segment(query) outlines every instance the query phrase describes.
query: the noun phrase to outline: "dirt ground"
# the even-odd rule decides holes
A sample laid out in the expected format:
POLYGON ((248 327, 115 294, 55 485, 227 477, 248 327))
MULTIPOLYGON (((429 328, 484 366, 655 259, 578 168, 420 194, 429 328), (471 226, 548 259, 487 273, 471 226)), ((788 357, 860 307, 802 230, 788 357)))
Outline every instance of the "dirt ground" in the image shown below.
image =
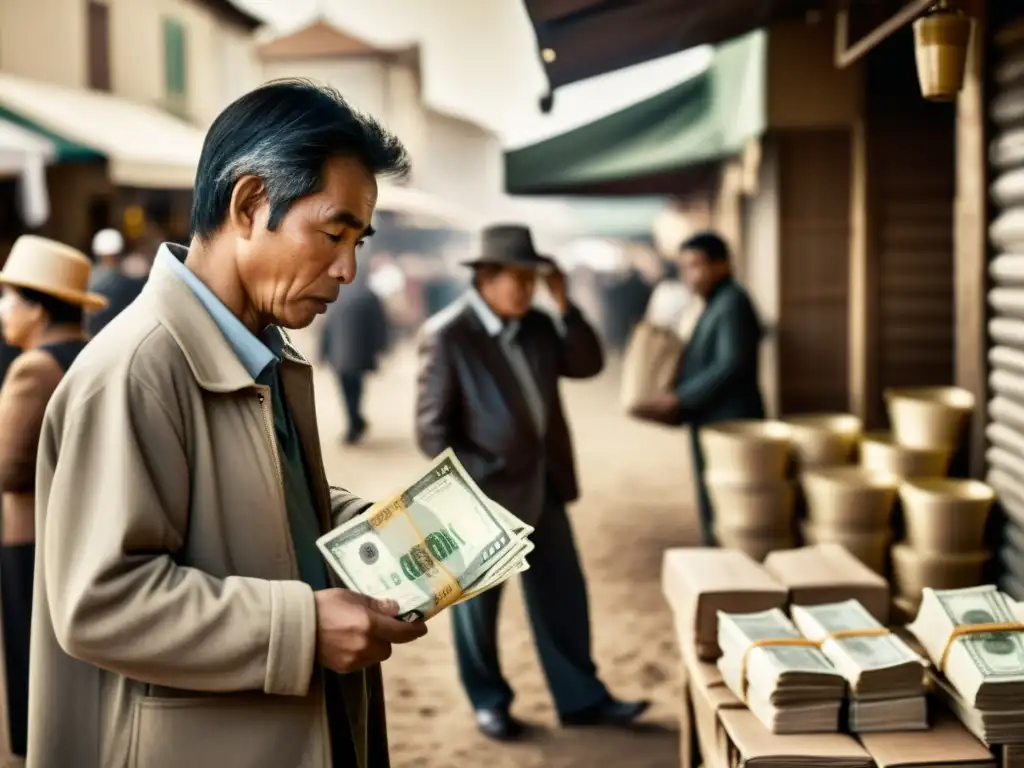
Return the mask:
MULTIPOLYGON (((510 584, 503 600, 501 634, 503 668, 517 695, 512 712, 535 726, 527 740, 515 745, 494 744, 477 734, 469 706, 457 678, 448 619, 442 615, 431 623, 429 636, 397 651, 384 666, 392 759, 394 768, 571 768, 659 768, 678 764, 678 659, 669 613, 660 593, 660 566, 663 549, 692 543, 695 530, 687 440, 681 432, 629 422, 619 411, 617 396, 617 368, 613 360, 599 380, 566 383, 564 391, 577 449, 583 496, 570 510, 588 582, 596 663, 611 692, 623 698, 647 697, 654 701, 642 732, 559 728, 537 660, 517 581, 510 584)), ((412 441, 415 359, 409 347, 397 350, 367 384, 366 413, 372 427, 365 444, 350 449, 340 444, 343 420, 337 385, 328 371, 317 371, 319 415, 329 479, 371 499, 389 492, 423 465, 412 441)), ((294 340, 308 354, 313 350, 311 331, 294 340)))

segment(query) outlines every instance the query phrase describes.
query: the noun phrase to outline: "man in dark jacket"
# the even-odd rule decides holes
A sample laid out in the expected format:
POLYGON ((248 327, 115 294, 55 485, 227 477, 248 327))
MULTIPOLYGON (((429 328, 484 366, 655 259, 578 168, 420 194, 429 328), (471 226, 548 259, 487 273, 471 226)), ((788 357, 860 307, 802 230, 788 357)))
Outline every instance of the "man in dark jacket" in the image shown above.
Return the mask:
POLYGON ((331 367, 338 379, 347 415, 348 427, 344 440, 348 444, 358 443, 365 434, 369 424, 361 413, 365 374, 376 370, 378 357, 387 348, 388 334, 388 320, 382 302, 369 286, 367 263, 362 263, 352 284, 341 289, 338 299, 325 316, 321 340, 321 360, 331 367))
POLYGON ((694 481, 697 485, 700 517, 704 543, 711 546, 715 542, 712 511, 703 475, 704 462, 699 440, 700 428, 704 425, 735 419, 761 419, 766 415, 759 385, 759 359, 763 328, 748 294, 732 277, 727 246, 719 236, 710 232, 703 232, 693 236, 681 246, 680 271, 683 280, 692 291, 704 299, 705 307, 687 344, 674 391, 654 399, 641 410, 643 415, 660 421, 690 425, 694 468, 694 481))
MULTIPOLYGON (((578 496, 573 447, 558 390, 560 377, 583 379, 597 375, 603 367, 603 352, 592 327, 568 300, 564 276, 549 259, 538 254, 526 227, 506 225, 485 230, 483 255, 472 263, 475 284, 464 296, 426 322, 421 341, 417 407, 417 440, 422 451, 431 458, 450 446, 483 492, 536 529, 530 537, 536 548, 528 557, 530 569, 523 574, 525 597, 542 664, 563 725, 626 725, 643 712, 648 703, 614 700, 598 678, 590 650, 589 614, 584 580, 565 507, 578 496), (558 319, 531 308, 537 272, 546 272, 548 288, 560 312, 558 319)), ((477 725, 484 734, 495 739, 516 739, 524 727, 508 713, 513 694, 499 667, 496 630, 500 590, 495 588, 453 608, 456 651, 461 678, 476 712, 477 725)))
POLYGON ((96 233, 92 242, 92 249, 96 264, 91 274, 90 289, 108 300, 107 306, 101 309, 90 311, 86 317, 86 332, 92 338, 115 317, 137 298, 146 282, 144 277, 130 276, 122 270, 122 260, 124 256, 124 239, 117 229, 103 229, 96 233))

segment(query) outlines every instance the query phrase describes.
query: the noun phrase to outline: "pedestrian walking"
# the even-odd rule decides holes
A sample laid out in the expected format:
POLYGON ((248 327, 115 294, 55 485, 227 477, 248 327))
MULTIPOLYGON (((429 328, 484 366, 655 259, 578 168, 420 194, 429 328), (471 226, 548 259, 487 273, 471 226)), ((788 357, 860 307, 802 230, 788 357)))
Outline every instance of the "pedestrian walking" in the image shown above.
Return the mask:
MULTIPOLYGON (((603 368, 603 352, 595 331, 569 299, 565 278, 550 259, 536 252, 529 229, 509 224, 484 230, 482 255, 472 261, 473 285, 461 298, 425 323, 420 346, 416 429, 419 448, 430 457, 450 446, 483 492, 535 528, 529 569, 523 575, 526 601, 541 661, 563 725, 628 725, 646 709, 648 702, 616 700, 600 681, 590 650, 590 621, 585 583, 565 506, 578 497, 573 445, 559 393, 560 377, 584 379, 597 375, 603 368), (531 307, 537 275, 542 273, 560 314, 556 319, 531 307)), ((500 587, 452 608, 458 669, 476 715, 477 727, 490 738, 505 740, 520 737, 524 725, 509 712, 514 694, 499 667, 497 628, 500 587)))
POLYGON ((423 636, 425 624, 398 621, 396 605, 332 587, 315 541, 324 531, 366 510, 371 503, 327 483, 321 454, 311 367, 290 343, 284 329, 308 327, 354 277, 356 247, 371 234, 378 175, 407 170, 403 145, 376 121, 351 109, 338 93, 300 80, 270 81, 229 105, 209 128, 196 171, 189 246, 162 245, 141 296, 90 342, 50 403, 40 439, 37 484, 37 558, 27 768, 383 768, 389 764, 380 667, 393 646, 423 636))
POLYGON ((0 299, 0 323, 6 342, 22 351, 11 365, 0 391, 0 487, 3 509, 0 554, 0 599, 3 633, 4 713, 5 744, 10 754, 24 757, 26 750, 31 625, 35 553, 35 502, 36 456, 47 405, 66 372, 86 344, 82 309, 102 309, 107 300, 87 290, 92 262, 78 250, 51 240, 28 235, 18 238, 0 274, 3 295, 0 299))
POLYGON ((704 479, 704 461, 699 438, 701 427, 721 421, 737 419, 761 419, 765 417, 764 403, 759 383, 759 361, 763 327, 748 294, 732 276, 728 247, 716 233, 701 231, 681 246, 680 271, 686 286, 704 301, 704 307, 686 345, 674 391, 657 395, 635 410, 636 414, 660 421, 689 425, 703 541, 708 546, 715 544, 713 513, 704 479))
POLYGON ((388 319, 382 302, 370 285, 369 259, 364 257, 352 283, 344 287, 337 300, 328 311, 324 319, 321 338, 320 359, 331 368, 338 380, 347 419, 347 431, 343 439, 346 444, 356 444, 364 437, 369 425, 362 412, 365 376, 377 369, 379 356, 387 349, 389 336, 388 319))
POLYGON ((123 264, 125 243, 122 234, 116 229, 103 229, 96 233, 92 241, 92 249, 96 264, 92 271, 90 290, 105 297, 109 302, 106 307, 88 313, 86 319, 86 330, 90 337, 94 336, 131 303, 140 293, 145 283, 145 277, 131 276, 123 272, 123 264))

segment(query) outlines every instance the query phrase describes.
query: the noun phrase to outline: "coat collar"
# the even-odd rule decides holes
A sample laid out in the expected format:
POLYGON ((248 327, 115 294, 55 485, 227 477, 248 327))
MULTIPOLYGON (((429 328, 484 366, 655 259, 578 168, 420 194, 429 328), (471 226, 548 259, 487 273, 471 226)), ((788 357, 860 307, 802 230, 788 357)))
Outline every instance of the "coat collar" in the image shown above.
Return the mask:
MULTIPOLYGON (((255 378, 243 363, 213 317, 193 290, 161 259, 156 259, 143 293, 154 309, 155 314, 180 347, 197 382, 202 388, 212 392, 231 392, 255 386, 255 378)), ((292 345, 283 330, 278 329, 282 339, 282 356, 284 361, 309 366, 308 362, 292 345)))

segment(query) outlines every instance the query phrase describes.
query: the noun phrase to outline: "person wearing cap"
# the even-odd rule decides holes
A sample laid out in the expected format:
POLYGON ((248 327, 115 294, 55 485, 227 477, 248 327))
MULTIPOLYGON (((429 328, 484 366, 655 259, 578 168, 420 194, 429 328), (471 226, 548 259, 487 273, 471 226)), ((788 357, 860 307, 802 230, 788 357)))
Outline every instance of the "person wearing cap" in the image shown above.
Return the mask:
POLYGON ((87 338, 83 328, 83 310, 103 308, 107 300, 87 290, 91 268, 90 259, 72 247, 36 236, 24 235, 17 240, 1 272, 0 324, 5 342, 22 350, 11 366, 0 390, 0 489, 3 507, 0 554, 0 610, 3 619, 2 672, 6 674, 5 700, 7 747, 12 755, 25 755, 28 711, 29 649, 35 555, 35 489, 37 448, 47 405, 70 365, 84 348, 87 338))
POLYGON ((125 244, 123 236, 117 229, 107 228, 97 232, 92 241, 92 251, 97 263, 93 270, 90 286, 92 291, 107 298, 108 304, 105 308, 89 312, 86 317, 86 330, 90 337, 94 336, 139 296, 146 279, 126 274, 122 268, 125 244))
MULTIPOLYGON (((484 230, 482 255, 467 263, 473 270, 473 285, 461 298, 426 322, 421 335, 416 411, 416 435, 421 452, 432 458, 450 446, 483 492, 535 529, 529 569, 523 575, 525 597, 541 662, 563 725, 628 725, 646 709, 648 702, 613 699, 598 677, 590 647, 590 624, 585 583, 565 506, 579 496, 572 441, 559 393, 559 378, 588 379, 603 369, 603 349, 592 327, 569 300, 564 276, 551 259, 536 252, 529 229, 516 225, 499 225, 484 230), (538 275, 543 278, 559 312, 556 318, 532 307, 538 275)), ((482 734, 500 741, 518 738, 525 726, 509 712, 513 694, 499 667, 497 625, 500 588, 495 588, 452 608, 458 668, 482 734)))
POLYGON ((308 327, 355 277, 357 247, 371 235, 378 177, 408 171, 406 149, 379 122, 352 109, 338 92, 300 79, 268 82, 230 103, 210 126, 196 168, 189 247, 164 243, 140 297, 91 340, 50 401, 40 439, 36 483, 37 557, 27 768, 387 768, 389 759, 380 664, 396 645, 424 636, 426 625, 397 619, 398 605, 333 586, 316 542, 322 534, 368 509, 372 503, 328 483, 322 458, 311 366, 290 342, 285 330, 308 327))

